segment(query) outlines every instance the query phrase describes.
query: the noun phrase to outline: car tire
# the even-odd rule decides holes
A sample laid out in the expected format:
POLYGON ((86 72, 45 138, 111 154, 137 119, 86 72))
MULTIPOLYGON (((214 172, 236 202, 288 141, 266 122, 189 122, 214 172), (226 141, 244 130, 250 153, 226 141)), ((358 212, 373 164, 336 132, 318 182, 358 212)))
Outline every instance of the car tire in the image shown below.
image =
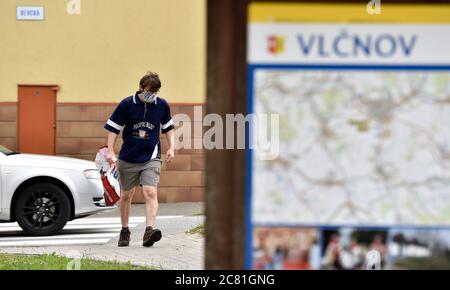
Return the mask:
POLYGON ((36 236, 46 236, 56 234, 62 230, 70 218, 71 206, 69 199, 63 189, 51 183, 37 183, 32 185, 31 185, 19 193, 14 209, 16 220, 26 234, 36 236))

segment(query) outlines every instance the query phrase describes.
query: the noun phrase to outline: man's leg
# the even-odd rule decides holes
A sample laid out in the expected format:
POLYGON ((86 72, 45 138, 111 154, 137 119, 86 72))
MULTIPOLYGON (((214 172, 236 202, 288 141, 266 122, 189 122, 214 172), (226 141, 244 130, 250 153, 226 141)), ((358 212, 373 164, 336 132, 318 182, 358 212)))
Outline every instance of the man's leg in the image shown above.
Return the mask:
POLYGON ((134 168, 135 164, 127 163, 119 159, 118 162, 118 166, 119 180, 121 189, 120 200, 120 211, 122 226, 124 228, 128 227, 131 204, 131 202, 135 191, 135 187, 139 185, 140 174, 138 170, 134 168))
POLYGON ((160 240, 162 235, 160 230, 155 228, 156 217, 158 209, 157 186, 159 182, 161 161, 153 161, 148 163, 146 168, 142 171, 141 178, 141 183, 143 186, 143 193, 146 203, 146 224, 147 226, 144 235, 143 242, 143 246, 148 247, 152 246, 156 242, 160 240))
POLYGON ((143 246, 148 247, 152 246, 156 242, 160 240, 162 235, 160 230, 154 228, 155 226, 156 218, 158 207, 157 192, 157 188, 149 185, 145 186, 144 184, 143 189, 143 193, 146 203, 146 223, 147 227, 146 228, 143 239, 143 246))
POLYGON ((119 247, 124 247, 129 246, 131 233, 128 227, 130 211, 132 197, 133 197, 135 191, 134 189, 136 188, 133 188, 129 190, 121 190, 120 205, 119 210, 120 208, 121 221, 122 225, 122 229, 120 233, 118 244, 119 247))
POLYGON ((144 185, 143 188, 143 194, 145 199, 146 205, 146 223, 147 227, 151 226, 153 228, 155 227, 156 217, 158 209, 157 188, 153 186, 144 185))
POLYGON ((129 223, 130 210, 131 206, 131 202, 135 192, 135 188, 130 189, 132 190, 125 191, 121 190, 120 205, 120 213, 122 226, 123 228, 127 228, 129 223))

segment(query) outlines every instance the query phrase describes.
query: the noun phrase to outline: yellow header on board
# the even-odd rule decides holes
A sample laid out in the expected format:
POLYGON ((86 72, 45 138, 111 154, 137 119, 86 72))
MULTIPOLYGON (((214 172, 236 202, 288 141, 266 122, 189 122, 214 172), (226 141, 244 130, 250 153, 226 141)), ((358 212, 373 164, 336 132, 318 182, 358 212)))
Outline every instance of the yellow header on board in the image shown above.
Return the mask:
POLYGON ((431 5, 425 4, 381 4, 381 14, 369 14, 367 11, 367 3, 355 4, 344 3, 342 4, 333 4, 325 3, 317 4, 273 3, 251 3, 249 7, 249 21, 253 23, 256 22, 264 23, 271 22, 319 22, 324 23, 329 22, 336 23, 343 22, 347 23, 351 22, 378 23, 427 23, 431 24, 446 23, 450 23, 450 5, 440 4, 435 4, 431 5))

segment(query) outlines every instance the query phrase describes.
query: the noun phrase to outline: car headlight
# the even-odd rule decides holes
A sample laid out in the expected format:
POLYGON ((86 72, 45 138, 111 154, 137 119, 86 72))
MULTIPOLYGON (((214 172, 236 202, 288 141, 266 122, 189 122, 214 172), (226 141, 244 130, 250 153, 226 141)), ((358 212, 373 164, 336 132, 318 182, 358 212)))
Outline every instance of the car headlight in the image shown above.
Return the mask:
POLYGON ((100 172, 98 170, 92 169, 87 169, 89 170, 84 170, 84 174, 87 179, 101 179, 100 172))

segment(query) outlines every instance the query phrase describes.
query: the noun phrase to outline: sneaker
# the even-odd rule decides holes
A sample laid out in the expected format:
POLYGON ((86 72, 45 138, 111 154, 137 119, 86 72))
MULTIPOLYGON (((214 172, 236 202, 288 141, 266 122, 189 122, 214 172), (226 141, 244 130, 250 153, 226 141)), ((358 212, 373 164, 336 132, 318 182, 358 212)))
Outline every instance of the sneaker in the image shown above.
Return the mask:
POLYGON ((158 229, 154 229, 150 227, 147 227, 143 238, 143 246, 145 247, 149 247, 153 246, 153 244, 161 239, 162 235, 161 231, 158 229))
POLYGON ((129 246, 130 238, 130 233, 129 229, 122 229, 120 233, 119 241, 118 242, 118 246, 120 247, 124 247, 129 246))

